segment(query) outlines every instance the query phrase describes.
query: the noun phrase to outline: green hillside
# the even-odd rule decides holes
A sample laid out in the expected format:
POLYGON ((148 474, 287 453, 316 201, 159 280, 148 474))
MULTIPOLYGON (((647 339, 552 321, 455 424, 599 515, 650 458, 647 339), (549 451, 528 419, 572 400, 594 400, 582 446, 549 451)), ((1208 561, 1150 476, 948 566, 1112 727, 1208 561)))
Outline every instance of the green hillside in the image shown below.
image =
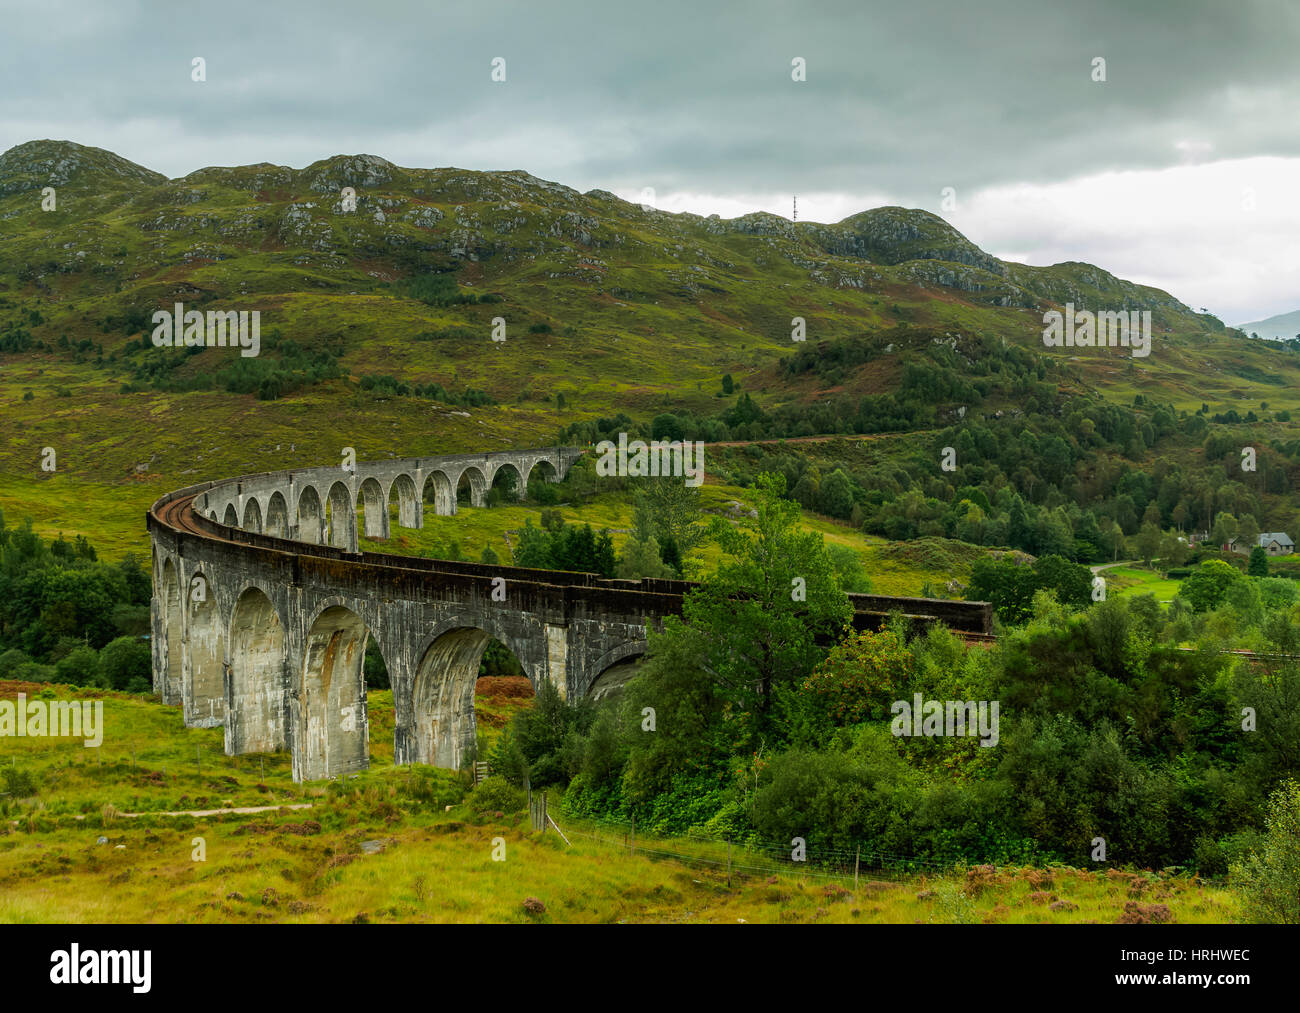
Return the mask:
MULTIPOLYGON (((1294 439, 1288 412, 1299 407, 1300 355, 1287 346, 1251 340, 1162 293, 1077 262, 1039 268, 999 261, 931 213, 894 207, 866 210, 835 224, 795 223, 764 213, 728 220, 650 210, 598 190, 584 194, 525 173, 403 168, 371 155, 337 156, 300 169, 269 165, 205 168, 173 181, 101 149, 48 139, 19 145, 0 156, 0 508, 36 519, 38 530, 88 533, 109 550, 143 545, 140 513, 157 494, 190 481, 335 459, 345 444, 364 458, 552 443, 558 430, 622 413, 643 425, 665 410, 707 419, 733 408, 718 386, 725 374, 766 413, 816 404, 829 398, 888 395, 940 343, 958 357, 944 366, 965 375, 995 369, 1005 347, 1040 356, 1062 398, 1094 398, 1128 406, 1138 397, 1176 412, 1257 413, 1249 438, 1281 444, 1294 439), (1153 354, 1136 360, 1124 349, 1044 349, 1042 313, 1070 301, 1079 307, 1151 310, 1153 354), (181 302, 187 309, 260 311, 262 353, 249 359, 228 348, 156 349, 150 342, 153 312, 181 302), (877 354, 834 373, 815 361, 867 336, 890 335, 877 354), (53 475, 38 467, 47 445, 60 455, 53 475), (806 321, 806 341, 790 340, 795 317, 806 321), (496 318, 505 320, 505 341, 491 340, 496 318), (355 189, 355 210, 345 210, 344 187, 355 189), (52 186, 54 210, 41 209, 52 186)), ((961 397, 940 396, 926 425, 895 426, 938 430, 965 417, 961 397)), ((1008 386, 984 396, 984 415, 1019 412, 1020 391, 1008 386)))

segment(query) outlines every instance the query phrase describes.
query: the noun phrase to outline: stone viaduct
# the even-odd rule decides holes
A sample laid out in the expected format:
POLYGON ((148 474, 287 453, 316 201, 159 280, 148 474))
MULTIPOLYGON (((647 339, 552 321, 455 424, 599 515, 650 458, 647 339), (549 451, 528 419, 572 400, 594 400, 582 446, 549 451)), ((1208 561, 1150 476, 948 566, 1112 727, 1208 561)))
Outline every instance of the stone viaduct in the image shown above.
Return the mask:
MULTIPOLYGON (((480 658, 493 637, 511 649, 534 686, 548 679, 567 700, 593 693, 610 672, 645 653, 647 626, 679 612, 689 582, 665 580, 610 580, 591 574, 497 566, 359 551, 359 526, 368 537, 389 538, 391 502, 400 527, 422 528, 427 505, 443 516, 456 513, 458 487, 478 506, 500 476, 509 476, 520 499, 531 482, 561 480, 583 451, 559 448, 394 460, 260 474, 188 487, 160 498, 146 515, 152 543, 153 682, 165 703, 181 706, 187 726, 224 727, 226 754, 288 750, 296 782, 341 776, 369 766, 369 740, 363 658, 372 640, 387 666, 395 708, 394 761, 460 768, 473 757, 476 741, 474 690, 480 658)), ((857 626, 876 626, 893 609, 979 636, 990 632, 991 614, 988 604, 854 596, 857 626)))

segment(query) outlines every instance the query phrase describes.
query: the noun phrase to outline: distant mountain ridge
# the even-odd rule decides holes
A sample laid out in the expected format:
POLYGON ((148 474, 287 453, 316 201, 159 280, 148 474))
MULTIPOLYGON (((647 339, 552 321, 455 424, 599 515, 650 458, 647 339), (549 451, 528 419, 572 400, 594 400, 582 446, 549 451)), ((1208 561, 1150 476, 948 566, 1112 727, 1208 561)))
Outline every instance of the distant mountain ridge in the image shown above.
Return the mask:
MULTIPOLYGON (((722 374, 750 378, 769 403, 814 397, 773 370, 803 339, 813 346, 907 326, 928 334, 990 337, 1043 351, 1044 314, 1053 309, 1151 311, 1154 352, 1137 367, 1126 349, 1061 349, 1088 387, 1131 404, 1136 390, 1198 407, 1204 400, 1238 404, 1277 395, 1272 349, 1249 347, 1212 315, 1197 313, 1165 291, 1118 278, 1097 265, 1075 262, 1039 267, 1004 261, 987 253, 938 215, 919 209, 880 206, 831 223, 797 222, 762 211, 734 218, 659 211, 594 188, 585 193, 525 172, 402 167, 374 154, 337 155, 298 169, 281 165, 209 166, 172 180, 111 152, 66 141, 37 140, 0 153, 0 346, 95 357, 141 380, 163 375, 172 386, 219 368, 217 356, 163 360, 143 353, 139 343, 152 313, 180 302, 225 310, 259 310, 266 340, 277 334, 308 356, 326 351, 344 378, 387 374, 412 384, 481 392, 540 412, 561 391, 590 410, 651 411, 660 404, 708 404, 722 374), (506 321, 508 339, 489 338, 497 320, 506 321)), ((887 391, 901 368, 878 363, 852 377, 853 392, 887 391)))
MULTIPOLYGON (((1113 305, 1195 316, 1190 308, 1163 291, 1121 280, 1094 265, 1067 263, 1040 268, 1002 261, 984 252, 943 219, 924 210, 884 207, 864 211, 832 224, 791 221, 763 212, 730 219, 648 210, 599 189, 584 194, 518 170, 503 172, 403 168, 375 155, 334 156, 298 170, 264 163, 238 167, 207 167, 172 180, 108 151, 64 141, 41 140, 20 144, 0 155, 0 197, 19 195, 48 186, 70 188, 62 207, 77 211, 95 189, 127 197, 121 213, 158 211, 156 219, 135 215, 141 231, 197 232, 196 226, 210 226, 217 239, 264 241, 278 232, 285 241, 308 239, 307 245, 322 250, 324 235, 312 240, 322 218, 342 219, 337 197, 348 185, 358 192, 358 213, 351 221, 376 224, 368 255, 421 246, 459 260, 484 261, 510 253, 525 203, 545 210, 550 237, 597 249, 619 244, 631 237, 602 235, 607 228, 634 224, 664 234, 662 238, 746 236, 778 249, 824 285, 866 287, 895 282, 951 288, 985 304, 1025 308, 1072 301, 1081 308, 1113 305), (195 215, 214 197, 205 186, 255 195, 249 206, 282 205, 281 215, 195 215), (443 222, 444 213, 429 205, 489 204, 467 221, 443 222), (837 260, 863 268, 852 275, 830 270, 837 260), (428 230, 451 232, 440 242, 418 242, 428 230), (337 198, 327 206, 295 199, 307 195, 337 198)), ((100 193, 87 210, 101 211, 106 193, 100 193)), ((15 215, 6 207, 0 221, 15 215)))
POLYGON ((1300 336, 1300 310, 1297 310, 1256 321, 1235 325, 1237 329, 1243 331, 1246 335, 1258 334, 1260 338, 1271 339, 1288 339, 1300 336))

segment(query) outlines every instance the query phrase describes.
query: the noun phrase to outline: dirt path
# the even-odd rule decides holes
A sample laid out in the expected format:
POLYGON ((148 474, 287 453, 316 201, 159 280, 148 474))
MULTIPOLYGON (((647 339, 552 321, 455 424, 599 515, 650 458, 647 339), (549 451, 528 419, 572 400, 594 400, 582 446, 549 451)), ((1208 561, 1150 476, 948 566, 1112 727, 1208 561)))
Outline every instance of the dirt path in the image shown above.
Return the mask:
MULTIPOLYGON (((116 814, 122 817, 133 818, 144 816, 182 816, 203 817, 225 813, 246 814, 254 814, 268 811, 309 809, 314 806, 310 802, 299 804, 223 808, 215 809, 176 811, 160 811, 148 813, 130 813, 124 812, 116 814)), ((84 819, 85 815, 78 815, 76 819, 84 819)))

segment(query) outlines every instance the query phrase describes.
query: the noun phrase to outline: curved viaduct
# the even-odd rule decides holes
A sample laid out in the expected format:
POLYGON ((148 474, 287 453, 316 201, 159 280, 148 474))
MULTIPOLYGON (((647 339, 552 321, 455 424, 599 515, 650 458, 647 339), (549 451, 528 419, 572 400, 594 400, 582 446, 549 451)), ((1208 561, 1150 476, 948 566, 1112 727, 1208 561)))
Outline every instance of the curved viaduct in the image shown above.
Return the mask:
MULTIPOLYGON (((467 483, 471 505, 482 505, 498 474, 510 474, 521 499, 531 481, 560 481, 584 451, 559 448, 403 459, 267 473, 188 487, 158 499, 146 516, 152 544, 153 683, 165 703, 181 706, 187 726, 224 726, 226 754, 288 750, 296 782, 340 776, 369 766, 369 740, 363 658, 372 639, 388 670, 395 708, 394 761, 459 768, 472 757, 476 742, 474 690, 481 655, 493 637, 512 650, 534 687, 548 679, 567 700, 589 694, 607 669, 645 653, 647 624, 679 612, 689 581, 601 579, 598 575, 489 565, 358 551, 359 525, 370 538, 390 536, 389 501, 395 502, 399 526, 422 528, 427 498, 440 516, 456 513, 458 486, 467 483)), ((876 626, 894 608, 977 635, 989 633, 992 613, 986 604, 854 596, 857 626, 876 626)))

